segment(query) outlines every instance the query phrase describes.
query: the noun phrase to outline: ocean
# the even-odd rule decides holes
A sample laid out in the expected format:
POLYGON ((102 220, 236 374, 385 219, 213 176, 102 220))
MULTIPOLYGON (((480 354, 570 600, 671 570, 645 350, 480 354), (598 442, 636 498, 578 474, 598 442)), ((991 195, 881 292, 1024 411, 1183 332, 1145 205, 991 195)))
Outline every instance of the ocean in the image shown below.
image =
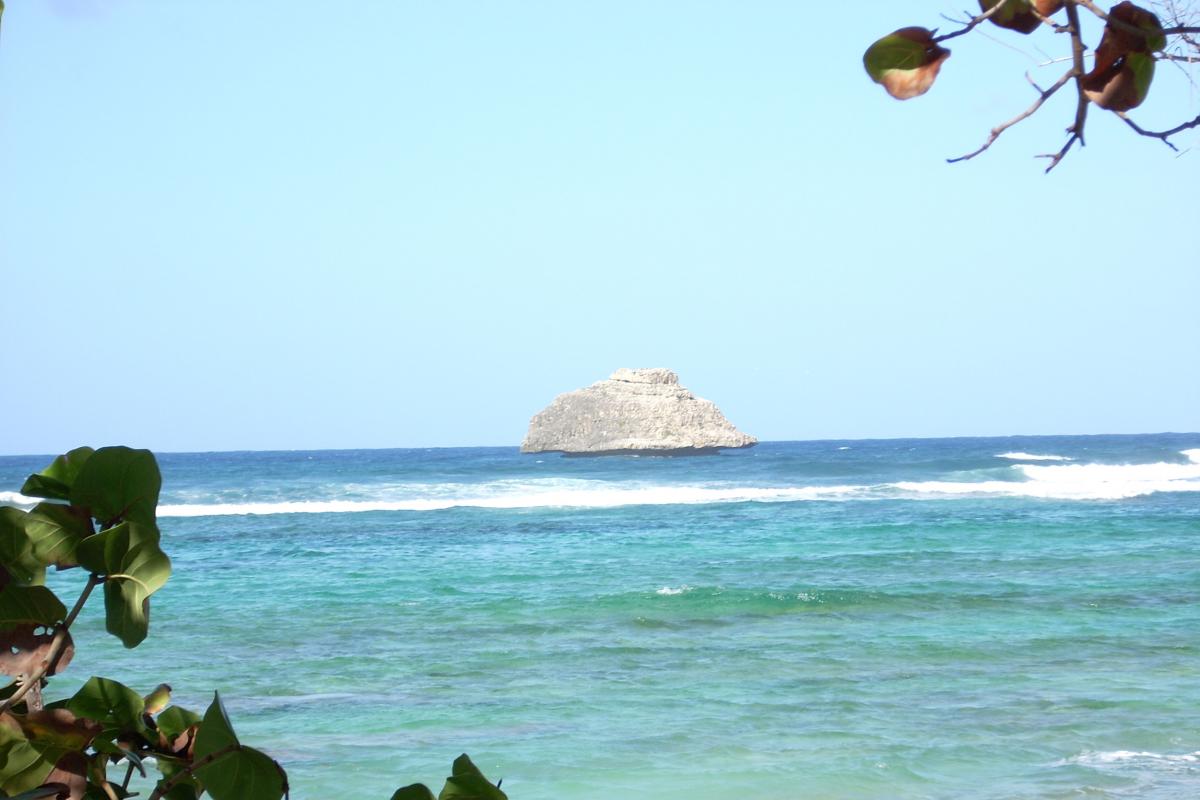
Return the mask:
MULTIPOLYGON (((293 799, 380 798, 415 780, 439 789, 453 759, 464 751, 515 800, 630 798, 868 800, 1066 798, 1194 798, 1200 796, 1200 433, 1164 435, 776 442, 714 456, 569 458, 495 448, 158 454, 164 478, 159 523, 176 572, 153 600, 150 637, 134 651, 104 633, 101 603, 90 605, 76 625, 77 654, 66 674, 52 679, 47 698, 65 697, 95 673, 144 690, 169 681, 178 703, 202 711, 218 688, 242 739, 275 755, 289 772, 293 799)), ((2 457, 0 501, 13 502, 25 475, 46 466, 50 457, 2 457)), ((50 577, 70 605, 83 580, 75 569, 50 577)))

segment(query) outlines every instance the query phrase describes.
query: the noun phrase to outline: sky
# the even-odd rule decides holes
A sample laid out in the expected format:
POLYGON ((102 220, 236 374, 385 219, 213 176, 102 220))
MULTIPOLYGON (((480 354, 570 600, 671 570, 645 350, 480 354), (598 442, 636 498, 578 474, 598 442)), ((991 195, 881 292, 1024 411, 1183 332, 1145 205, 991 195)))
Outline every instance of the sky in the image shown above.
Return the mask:
MULTIPOLYGON (((1196 237, 1200 131, 1178 136, 1182 156, 1093 108, 1086 143, 1048 176, 1035 154, 1057 151, 1074 108, 1067 91, 970 163, 947 165, 1035 99, 1024 73, 1047 86, 1065 69, 1066 39, 1044 30, 1029 39, 988 26, 946 44, 954 51, 929 95, 900 104, 867 79, 860 58, 871 41, 903 25, 941 26, 964 4, 861 2, 850 19, 844 5, 780 2, 363 2, 95 0, 9 0, 0 35, 0 332, 7 378, 0 393, 0 454, 45 454, 116 443, 167 451, 518 445, 532 416, 558 394, 603 379, 619 367, 666 366, 760 440, 1200 431, 1200 257, 1196 237)), ((1146 128, 1167 127, 1200 114, 1200 94, 1179 70, 1162 66, 1148 102, 1133 114, 1146 128)))

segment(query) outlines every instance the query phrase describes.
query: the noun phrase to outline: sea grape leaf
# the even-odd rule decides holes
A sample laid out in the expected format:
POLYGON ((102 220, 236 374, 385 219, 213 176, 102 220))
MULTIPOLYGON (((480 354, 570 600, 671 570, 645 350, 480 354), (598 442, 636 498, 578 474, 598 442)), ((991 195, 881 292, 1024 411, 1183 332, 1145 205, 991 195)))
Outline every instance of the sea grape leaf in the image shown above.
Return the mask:
POLYGON ((169 740, 176 738, 194 725, 201 722, 201 717, 196 713, 178 706, 170 706, 157 716, 156 723, 159 731, 169 740))
POLYGON ((67 794, 63 796, 72 800, 82 800, 87 789, 87 760, 82 752, 71 751, 64 753, 58 758, 51 771, 44 780, 44 782, 67 786, 67 794))
POLYGON ((950 51, 939 46, 934 39, 934 32, 922 27, 913 26, 899 29, 873 43, 863 55, 864 68, 872 80, 882 85, 889 94, 896 99, 907 100, 925 93, 933 84, 943 63, 950 55, 950 51))
POLYGON ((143 720, 144 703, 140 694, 119 682, 93 675, 67 703, 67 709, 76 715, 96 722, 102 725, 105 733, 135 731, 144 735, 149 731, 143 720))
POLYGON ((277 762, 261 751, 250 747, 239 746, 209 764, 194 770, 205 790, 216 800, 280 800, 288 790, 285 774, 277 762))
POLYGON ((1135 107, 1143 102, 1147 96, 1152 82, 1155 70, 1155 60, 1153 56, 1142 53, 1131 53, 1128 57, 1128 66, 1132 73, 1133 79, 1135 104, 1130 107, 1135 107))
POLYGON ((205 714, 196 738, 193 764, 215 755, 213 762, 195 770, 205 790, 216 800, 279 800, 288 790, 286 774, 276 762, 261 751, 241 745, 233 729, 218 693, 214 693, 214 699, 205 714))
POLYGON ((47 759, 41 750, 28 740, 15 717, 9 713, 0 714, 0 788, 8 795, 24 792, 40 786, 54 767, 55 760, 47 759))
POLYGON ((197 786, 194 781, 186 780, 182 780, 174 785, 167 793, 162 796, 163 800, 195 800, 198 796, 197 786))
POLYGON ((154 455, 148 450, 137 450, 121 446, 100 448, 93 453, 82 466, 70 490, 70 504, 89 509, 92 516, 108 527, 124 520, 153 524, 161 485, 161 475, 154 455))
POLYGON ((438 800, 507 800, 507 795, 496 786, 489 782, 466 754, 462 754, 453 762, 452 773, 438 797, 438 800))
POLYGON ((217 691, 202 720, 196 743, 195 756, 197 760, 204 758, 219 750, 240 745, 217 691))
POLYGON ((43 471, 29 476, 22 488, 21 493, 29 496, 60 500, 69 500, 71 488, 82 468, 95 451, 89 447, 80 447, 59 456, 43 471))
MULTIPOLYGON (((135 767, 144 778, 147 774, 143 760, 138 754, 119 743, 110 739, 98 738, 92 741, 91 746, 95 753, 113 757, 114 762, 124 759, 135 767)), ((161 771, 168 758, 160 754, 156 754, 156 761, 161 771)), ((110 730, 109 735, 113 735, 110 730)), ((105 800, 109 800, 106 796, 105 800)))
POLYGON ((392 795, 391 800, 435 800, 435 797, 430 789, 423 784, 418 783, 403 787, 399 789, 392 795))
POLYGON ((127 648, 136 647, 147 635, 149 623, 149 597, 166 583, 171 571, 170 560, 159 547, 159 533, 155 524, 127 521, 87 538, 76 547, 76 556, 80 565, 94 573, 106 577, 104 588, 107 630, 120 639, 127 648))
POLYGON ((156 722, 160 738, 160 747, 164 750, 186 758, 190 761, 194 752, 194 747, 201 720, 200 715, 177 706, 170 706, 157 717, 156 722))
POLYGON ((45 573, 44 565, 35 557, 32 544, 27 531, 28 514, 20 509, 9 507, 0 507, 0 565, 6 573, 0 581, 0 586, 13 581, 24 584, 39 584, 43 582, 45 573))
POLYGON ((40 503, 28 513, 25 525, 26 532, 30 541, 34 558, 44 566, 56 565, 60 568, 68 568, 76 565, 75 550, 80 541, 94 532, 90 517, 79 508, 52 503, 40 503))
POLYGON ((1081 85, 1087 98, 1099 107, 1118 112, 1125 112, 1137 107, 1146 99, 1154 76, 1155 60, 1152 53, 1165 47, 1165 38, 1161 24, 1154 14, 1129 2, 1122 2, 1112 8, 1100 44, 1097 49, 1092 70, 1081 78, 1081 85), (1140 33, 1125 26, 1136 28, 1140 33))
POLYGON ((1041 23, 1037 16, 1032 12, 1032 3, 1028 0, 978 0, 981 10, 988 11, 999 3, 1005 4, 989 18, 992 23, 1001 27, 1018 31, 1025 34, 1031 33, 1039 27, 1041 23))
POLYGON ((67 708, 55 708, 31 712, 25 718, 23 724, 24 731, 31 740, 37 743, 51 745, 66 751, 76 750, 81 752, 102 730, 101 724, 92 720, 78 717, 67 708))
MULTIPOLYGON (((30 675, 39 669, 49 658, 55 634, 40 624, 20 624, 8 630, 0 630, 0 672, 13 676, 30 675)), ((74 653, 74 647, 69 632, 63 632, 66 641, 54 670, 46 672, 47 676, 60 673, 69 665, 74 653)))
POLYGON ((0 592, 0 630, 10 630, 20 624, 51 626, 63 620, 67 613, 64 605, 50 589, 44 586, 19 586, 14 584, 4 587, 0 592))
POLYGON ((1106 24, 1102 44, 1107 40, 1113 41, 1121 50, 1142 52, 1148 54, 1161 50, 1166 47, 1166 39, 1161 22, 1153 12, 1126 0, 1112 7, 1109 12, 1109 20, 1106 24), (1136 33, 1127 29, 1125 25, 1137 28, 1143 33, 1136 33), (1114 25, 1114 21, 1121 24, 1114 25))
POLYGON ((909 70, 918 68, 924 63, 926 44, 903 34, 901 29, 878 40, 870 46, 864 55, 864 66, 871 77, 877 81, 881 79, 884 73, 890 70, 909 70))

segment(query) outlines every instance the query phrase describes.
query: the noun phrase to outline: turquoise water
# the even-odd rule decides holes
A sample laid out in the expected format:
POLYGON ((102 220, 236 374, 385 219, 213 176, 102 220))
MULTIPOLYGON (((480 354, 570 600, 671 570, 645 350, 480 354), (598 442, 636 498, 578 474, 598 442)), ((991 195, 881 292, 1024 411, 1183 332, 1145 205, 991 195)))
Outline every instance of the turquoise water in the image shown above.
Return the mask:
MULTIPOLYGON (((88 608, 78 627, 79 653, 47 695, 65 695, 95 673, 147 690, 166 679, 182 704, 201 710, 218 687, 244 740, 274 753, 289 771, 294 798, 386 798, 399 785, 419 780, 440 786, 451 760, 464 750, 515 799, 628 797, 685 798, 1188 798, 1200 796, 1200 434, 1184 435, 775 443, 712 457, 571 459, 517 454, 516 448, 160 455, 165 480, 160 522, 176 573, 154 600, 150 639, 133 652, 104 634, 101 607, 88 608)), ((0 489, 14 488, 47 458, 0 458, 0 489)), ((67 571, 53 580, 71 596, 81 576, 67 571)))

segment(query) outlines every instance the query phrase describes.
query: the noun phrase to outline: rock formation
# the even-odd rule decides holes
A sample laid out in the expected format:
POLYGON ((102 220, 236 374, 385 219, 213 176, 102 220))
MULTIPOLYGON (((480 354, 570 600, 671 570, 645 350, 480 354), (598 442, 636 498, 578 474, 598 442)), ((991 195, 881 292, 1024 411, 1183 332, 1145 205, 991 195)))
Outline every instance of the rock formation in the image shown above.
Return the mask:
POLYGON ((678 376, 669 369, 623 369, 618 370, 608 379, 597 382, 588 387, 560 395, 548 406, 533 417, 521 449, 525 453, 548 452, 597 455, 628 453, 671 454, 714 453, 723 448, 742 448, 757 444, 756 439, 737 430, 711 402, 697 397, 679 384, 678 376))

